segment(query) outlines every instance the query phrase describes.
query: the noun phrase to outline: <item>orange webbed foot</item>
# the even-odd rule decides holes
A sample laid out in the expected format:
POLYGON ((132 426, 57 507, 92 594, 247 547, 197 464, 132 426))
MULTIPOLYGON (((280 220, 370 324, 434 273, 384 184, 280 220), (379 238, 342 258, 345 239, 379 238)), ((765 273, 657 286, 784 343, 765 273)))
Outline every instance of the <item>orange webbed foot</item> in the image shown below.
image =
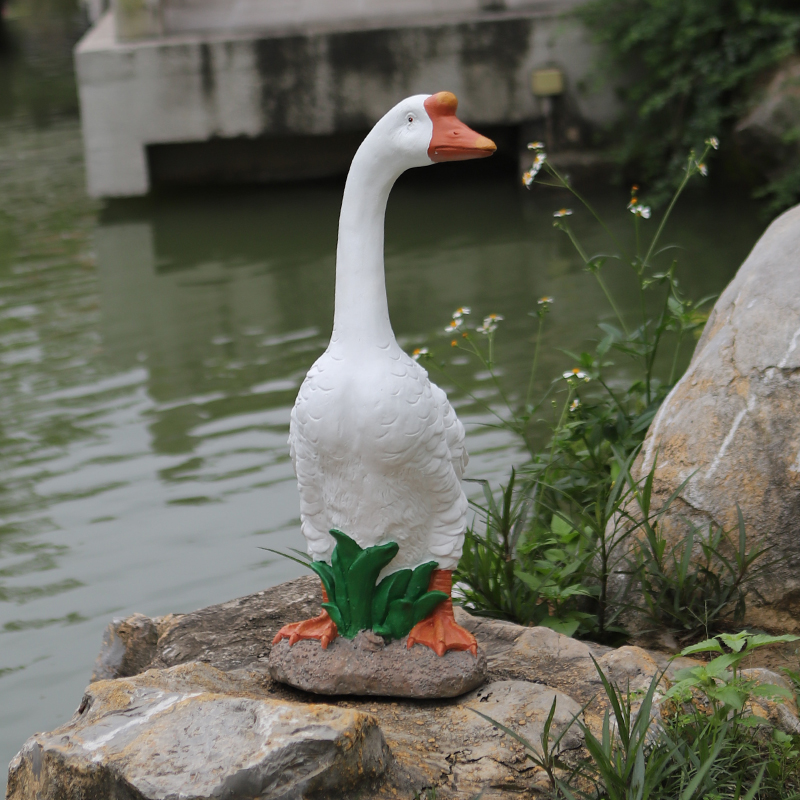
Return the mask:
MULTIPOLYGON (((277 633, 273 640, 273 645, 278 644, 283 638, 288 638, 290 647, 303 639, 314 639, 319 640, 323 649, 327 649, 328 645, 338 637, 337 627, 325 609, 316 617, 296 623, 287 624, 277 633)), ((323 604, 329 601, 323 585, 322 592, 323 604)))
POLYGON ((325 610, 319 616, 299 622, 286 625, 277 633, 273 640, 273 645, 285 638, 289 638, 289 645, 292 646, 302 639, 314 639, 319 640, 323 649, 327 649, 328 645, 337 637, 338 631, 335 624, 325 610))
MULTIPOLYGON (((474 636, 455 622, 452 601, 449 597, 439 604, 428 617, 416 624, 409 634, 407 646, 409 649, 416 643, 428 646, 439 656, 443 656, 448 650, 469 651, 477 658, 477 642, 474 636)), ((428 590, 444 591, 450 594, 452 573, 448 570, 433 570, 428 590)))
POLYGON ((448 650, 469 651, 477 657, 477 642, 474 636, 456 623, 452 615, 452 605, 449 616, 445 611, 440 612, 441 607, 452 602, 446 600, 428 617, 416 625, 409 634, 408 641, 408 649, 416 643, 428 646, 439 656, 443 656, 448 650))

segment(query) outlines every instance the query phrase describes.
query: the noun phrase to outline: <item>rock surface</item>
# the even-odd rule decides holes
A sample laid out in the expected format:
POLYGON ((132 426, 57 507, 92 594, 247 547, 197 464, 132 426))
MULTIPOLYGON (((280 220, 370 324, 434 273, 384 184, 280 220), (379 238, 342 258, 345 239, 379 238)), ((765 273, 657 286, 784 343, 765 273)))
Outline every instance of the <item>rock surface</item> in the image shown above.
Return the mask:
POLYGON ((775 562, 755 583, 767 603, 764 608, 748 602, 748 623, 783 633, 800 631, 800 205, 784 213, 770 225, 714 307, 687 372, 670 393, 652 423, 634 472, 641 478, 656 464, 652 508, 657 509, 686 479, 690 479, 662 522, 662 531, 671 545, 686 534, 685 520, 706 527, 712 521, 735 530, 739 503, 748 528, 748 547, 771 547, 767 557, 775 562))
POLYGON ((10 766, 8 796, 46 798, 79 797, 83 800, 105 800, 110 797, 173 798, 296 797, 350 789, 366 779, 382 776, 391 757, 375 718, 356 711, 267 699, 258 681, 244 675, 235 679, 215 669, 201 664, 189 664, 162 671, 149 671, 136 677, 96 682, 90 686, 77 712, 68 723, 48 734, 39 734, 27 742, 10 766))
MULTIPOLYGON (((439 800, 474 797, 482 790, 484 800, 520 793, 526 796, 547 788, 546 776, 526 758, 523 746, 475 712, 480 712, 538 745, 553 699, 556 703, 551 742, 576 716, 599 734, 605 707, 593 657, 613 681, 638 693, 667 666, 667 657, 635 647, 614 649, 573 640, 546 628, 531 628, 474 617, 456 608, 456 620, 475 635, 487 661, 487 683, 452 700, 401 700, 383 697, 319 697, 274 682, 267 669, 271 638, 283 624, 317 612, 321 600, 318 580, 303 578, 254 595, 178 617, 151 619, 139 615, 111 624, 98 663, 111 675, 90 685, 73 718, 55 732, 33 735, 10 765, 8 800, 105 800, 112 797, 134 800, 225 797, 229 800, 316 797, 368 797, 375 800, 409 799, 433 786, 439 800), (122 675, 141 665, 139 675, 122 675)), ((769 703, 752 712, 771 718, 786 731, 800 730, 794 705, 769 703)), ((561 742, 561 756, 567 764, 585 752, 579 727, 569 728, 561 742)), ((777 684, 782 678, 763 671, 757 679, 777 684)), ((681 658, 666 673, 692 662, 681 658)))
POLYGON ((468 652, 449 651, 441 658, 429 648, 419 644, 407 649, 407 637, 384 644, 382 637, 362 632, 352 641, 338 636, 325 650, 317 641, 303 640, 290 647, 286 639, 273 646, 269 661, 270 674, 274 680, 313 693, 331 695, 370 695, 425 699, 455 697, 482 685, 487 675, 486 658, 479 649, 477 658, 468 652))

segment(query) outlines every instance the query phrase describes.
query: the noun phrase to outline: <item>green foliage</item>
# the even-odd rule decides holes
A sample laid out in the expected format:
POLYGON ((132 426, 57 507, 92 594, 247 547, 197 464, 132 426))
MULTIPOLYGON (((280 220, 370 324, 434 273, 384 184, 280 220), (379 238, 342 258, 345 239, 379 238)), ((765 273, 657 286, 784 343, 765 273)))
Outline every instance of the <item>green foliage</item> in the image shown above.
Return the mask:
POLYGON ((775 637, 745 633, 720 636, 683 650, 682 656, 710 652, 722 653, 709 663, 677 671, 678 682, 661 697, 663 673, 655 675, 643 696, 612 684, 595 661, 607 707, 599 736, 577 716, 574 720, 583 735, 587 755, 572 769, 560 760, 557 748, 568 728, 551 744, 549 740, 555 700, 539 743, 533 743, 485 715, 475 712, 522 744, 530 761, 546 771, 551 785, 551 797, 563 800, 772 800, 800 798, 800 737, 773 728, 769 720, 750 714, 749 705, 760 697, 780 701, 789 694, 782 687, 760 684, 742 678, 738 670, 741 660, 761 646, 800 638, 791 636, 775 637))
POLYGON ((398 639, 408 634, 415 625, 430 614, 449 595, 440 591, 427 591, 432 571, 438 566, 436 561, 427 562, 413 569, 401 569, 387 576, 376 585, 378 576, 397 554, 399 547, 395 542, 363 548, 341 531, 332 528, 330 533, 336 541, 330 565, 323 561, 312 561, 302 553, 295 551, 303 560, 291 556, 287 557, 310 568, 319 576, 328 596, 328 602, 322 604, 335 624, 339 635, 352 640, 361 630, 371 630, 389 639, 398 639))
POLYGON ((520 621, 530 625, 542 625, 572 636, 583 623, 591 623, 591 615, 579 611, 573 602, 576 597, 589 595, 589 590, 579 583, 593 554, 588 548, 588 540, 578 531, 573 530, 568 520, 554 515, 546 533, 535 538, 527 531, 524 551, 519 550, 519 542, 535 500, 526 490, 515 494, 516 473, 513 469, 507 487, 501 487, 500 502, 496 501, 487 481, 480 481, 484 489, 485 505, 476 506, 485 524, 484 532, 478 535, 472 526, 466 532, 464 548, 456 573, 465 604, 477 615, 520 621))
MULTIPOLYGON (((740 671, 741 662, 756 649, 770 644, 797 641, 800 637, 788 634, 779 636, 763 634, 753 634, 743 631, 736 634, 719 634, 715 637, 685 648, 681 652, 682 656, 713 653, 720 653, 707 663, 678 670, 675 674, 675 683, 668 691, 666 696, 679 702, 691 702, 694 692, 699 691, 708 702, 711 716, 721 724, 742 713, 746 705, 752 698, 759 697, 792 699, 792 693, 783 687, 772 684, 760 684, 742 677, 740 671)), ((760 718, 746 717, 738 720, 739 724, 748 725, 754 722, 761 725, 760 718)))
MULTIPOLYGON (((541 172, 550 178, 544 184, 570 190, 607 232, 613 251, 591 254, 584 249, 568 222, 569 208, 556 213, 554 225, 564 232, 608 300, 616 324, 600 323, 601 336, 593 353, 568 354, 578 366, 556 378, 540 400, 532 401, 540 345, 551 298, 541 298, 535 314, 538 320, 530 377, 524 397, 506 391, 496 376, 494 339, 500 317, 488 317, 474 330, 464 321, 464 309, 457 311, 453 323, 463 334, 454 347, 470 354, 493 377, 505 414, 473 396, 501 425, 519 436, 528 446, 530 460, 515 470, 497 501, 487 483, 483 485, 485 502, 476 504, 477 522, 467 531, 463 556, 455 577, 471 612, 536 625, 545 625, 568 634, 615 642, 624 634, 617 621, 626 604, 626 596, 609 597, 609 576, 624 573, 646 593, 641 610, 689 637, 708 632, 732 617, 741 618, 760 550, 745 553, 740 525, 740 549, 729 555, 727 532, 711 529, 707 538, 691 532, 689 545, 666 553, 659 525, 678 492, 656 512, 649 507, 655 468, 637 482, 630 471, 655 413, 678 376, 679 353, 686 339, 698 335, 707 317, 701 310, 709 298, 695 304, 681 293, 669 247, 659 244, 666 223, 688 180, 704 171, 704 161, 719 144, 710 136, 699 159, 693 152, 684 163, 684 177, 648 244, 642 240, 652 211, 631 194, 634 249, 622 245, 597 213, 549 163, 540 143, 532 145, 537 157, 522 181, 530 187, 541 172), (612 263, 625 268, 638 289, 640 308, 636 315, 622 315, 605 277, 612 263), (613 356, 622 358, 632 375, 625 388, 609 377, 613 356), (705 569, 690 560, 695 544, 708 556, 705 569), (542 424, 550 424, 550 440, 543 449, 540 445, 542 424), (543 417, 549 402, 556 411, 554 422, 543 417), (630 550, 638 555, 628 564, 630 550)), ((428 364, 439 367, 431 355, 425 355, 428 364)))
MULTIPOLYGON (((635 168, 637 176, 663 198, 680 172, 683 152, 698 147, 710 130, 726 137, 744 110, 750 90, 763 73, 797 50, 800 42, 800 11, 795 0, 597 0, 591 0, 578 13, 608 53, 608 66, 623 76, 621 95, 631 111, 618 131, 618 155, 621 162, 635 168)), ((784 186, 783 202, 790 203, 798 196, 798 184, 784 186)))
POLYGON ((683 639, 690 639, 721 626, 742 624, 746 608, 746 598, 754 578, 770 566, 771 562, 762 561, 761 565, 753 566, 766 552, 765 548, 747 550, 745 522, 738 506, 738 535, 736 539, 719 525, 710 524, 705 534, 694 525, 689 524, 687 534, 670 548, 658 529, 647 522, 649 515, 643 514, 644 538, 638 542, 634 573, 642 588, 642 604, 638 607, 653 624, 666 627, 683 639))

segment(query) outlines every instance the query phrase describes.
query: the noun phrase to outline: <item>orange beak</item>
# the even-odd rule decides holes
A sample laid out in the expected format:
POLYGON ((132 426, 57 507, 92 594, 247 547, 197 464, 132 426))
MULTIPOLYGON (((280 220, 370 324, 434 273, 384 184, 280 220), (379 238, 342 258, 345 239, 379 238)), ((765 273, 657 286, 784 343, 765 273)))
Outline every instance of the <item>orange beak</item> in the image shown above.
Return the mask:
POLYGON ((427 154, 433 162, 453 161, 483 158, 491 155, 497 150, 494 142, 472 130, 456 117, 457 99, 451 92, 440 92, 429 97, 423 104, 433 124, 433 132, 427 154))

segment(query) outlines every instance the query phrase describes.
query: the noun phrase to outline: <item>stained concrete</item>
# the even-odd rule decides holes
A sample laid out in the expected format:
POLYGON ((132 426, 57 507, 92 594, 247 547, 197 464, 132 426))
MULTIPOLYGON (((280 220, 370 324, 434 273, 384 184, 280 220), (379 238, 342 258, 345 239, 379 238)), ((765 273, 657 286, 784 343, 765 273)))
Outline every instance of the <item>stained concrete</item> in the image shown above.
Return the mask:
MULTIPOLYGON (((348 19, 280 20, 250 28, 169 33, 168 27, 138 41, 119 40, 112 11, 105 14, 76 47, 75 56, 86 156, 88 188, 92 196, 131 196, 147 194, 152 184, 147 151, 152 146, 221 141, 260 141, 262 154, 253 177, 263 180, 287 178, 286 149, 280 137, 316 137, 319 147, 309 142, 304 157, 312 161, 328 136, 365 131, 399 100, 412 94, 451 90, 459 97, 459 116, 471 125, 519 125, 542 117, 543 106, 529 89, 532 70, 557 65, 565 75, 565 96, 559 100, 581 122, 598 125, 611 120, 618 107, 610 84, 598 92, 594 74, 595 52, 585 28, 565 13, 577 6, 577 0, 559 3, 532 0, 509 7, 485 3, 457 8, 433 5, 434 12, 348 19)), ((292 153, 299 177, 325 173, 326 157, 303 171, 303 154, 292 153)), ((336 155, 336 170, 344 169, 348 160, 336 155)))

